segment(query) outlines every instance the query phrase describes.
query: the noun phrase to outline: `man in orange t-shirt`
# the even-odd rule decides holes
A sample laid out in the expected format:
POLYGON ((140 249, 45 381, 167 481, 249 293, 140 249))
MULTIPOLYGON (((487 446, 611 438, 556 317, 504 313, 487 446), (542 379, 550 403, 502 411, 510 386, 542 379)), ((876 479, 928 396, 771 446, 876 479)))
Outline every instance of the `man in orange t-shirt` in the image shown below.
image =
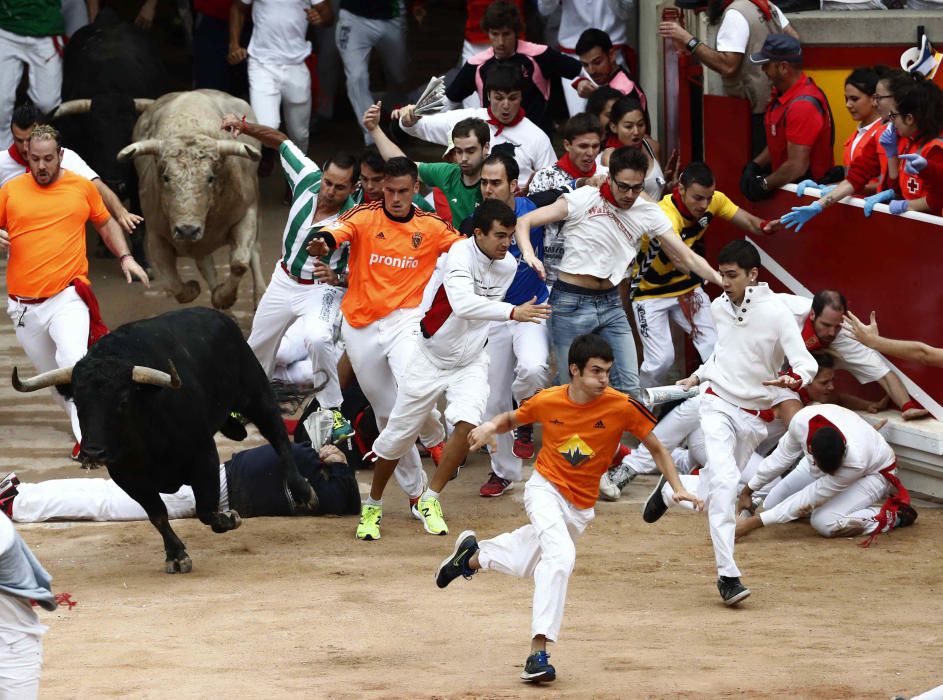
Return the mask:
MULTIPOLYGON (((84 225, 90 219, 109 249, 118 259, 129 284, 135 276, 147 285, 148 277, 131 255, 120 227, 110 216, 95 186, 84 178, 61 168, 62 151, 57 132, 50 126, 37 126, 31 133, 28 150, 30 173, 15 177, 0 188, 0 230, 0 248, 9 248, 7 271, 8 313, 13 321, 17 338, 36 369, 43 372, 71 366, 85 355, 89 342, 90 318, 86 298, 98 309, 89 287, 84 225)), ((69 415, 76 441, 72 456, 77 459, 81 436, 74 404, 54 393, 69 415)))
MULTIPOLYGON (((394 405, 398 380, 407 371, 422 315, 420 308, 425 288, 434 270, 438 257, 463 237, 438 216, 414 208, 412 198, 418 191, 418 169, 409 158, 395 157, 384 164, 383 200, 355 207, 312 236, 306 248, 311 255, 323 256, 342 243, 350 243, 348 288, 341 305, 343 319, 341 332, 352 367, 362 390, 374 410, 378 429, 383 431, 394 405)), ((416 504, 426 485, 417 449, 413 447, 399 462, 394 473, 398 482, 409 497, 413 516, 423 521, 416 504)), ((420 432, 420 441, 426 446, 440 448, 445 436, 438 411, 432 411, 420 432)))
POLYGON ((533 576, 535 583, 533 604, 531 649, 521 679, 531 682, 548 682, 555 679, 555 668, 549 664, 546 643, 558 640, 568 583, 575 561, 575 541, 593 519, 599 483, 624 432, 632 433, 650 450, 659 469, 673 487, 675 501, 690 501, 699 509, 702 503, 684 490, 668 451, 651 431, 656 422, 652 414, 634 399, 609 387, 609 371, 613 364, 612 346, 597 334, 577 336, 570 345, 568 359, 571 382, 566 385, 548 388, 522 403, 516 411, 502 414, 474 429, 469 436, 471 452, 490 442, 496 433, 505 433, 522 424, 538 422, 543 425, 542 448, 538 454, 533 474, 525 486, 524 505, 531 523, 516 530, 479 543, 473 531, 460 533, 452 554, 442 562, 437 572, 437 585, 442 589, 459 576, 470 578, 478 569, 490 569, 522 577, 533 576))

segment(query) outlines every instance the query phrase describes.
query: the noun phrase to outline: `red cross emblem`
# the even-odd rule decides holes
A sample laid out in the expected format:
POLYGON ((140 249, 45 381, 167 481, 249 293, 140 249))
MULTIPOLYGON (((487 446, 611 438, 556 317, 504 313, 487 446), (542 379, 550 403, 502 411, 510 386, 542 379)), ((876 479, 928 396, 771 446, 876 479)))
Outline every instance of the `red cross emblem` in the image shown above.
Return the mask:
POLYGON ((916 177, 909 177, 907 183, 907 188, 910 194, 915 195, 920 189, 920 184, 916 177))

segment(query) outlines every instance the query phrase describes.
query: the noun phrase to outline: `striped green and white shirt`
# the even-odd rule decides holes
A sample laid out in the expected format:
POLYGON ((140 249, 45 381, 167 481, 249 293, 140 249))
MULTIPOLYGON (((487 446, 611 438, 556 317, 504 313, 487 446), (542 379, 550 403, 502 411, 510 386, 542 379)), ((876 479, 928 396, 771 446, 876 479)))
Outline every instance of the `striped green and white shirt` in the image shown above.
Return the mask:
MULTIPOLYGON (((321 228, 337 219, 339 215, 354 207, 356 203, 348 196, 338 213, 315 222, 312 218, 317 208, 317 197, 321 187, 322 170, 311 160, 290 140, 285 140, 279 148, 283 171, 292 191, 292 201, 283 237, 282 254, 281 260, 293 276, 306 280, 314 278, 314 265, 316 258, 307 253, 306 246, 321 228)), ((347 271, 349 256, 349 244, 345 243, 321 259, 339 276, 347 271)))

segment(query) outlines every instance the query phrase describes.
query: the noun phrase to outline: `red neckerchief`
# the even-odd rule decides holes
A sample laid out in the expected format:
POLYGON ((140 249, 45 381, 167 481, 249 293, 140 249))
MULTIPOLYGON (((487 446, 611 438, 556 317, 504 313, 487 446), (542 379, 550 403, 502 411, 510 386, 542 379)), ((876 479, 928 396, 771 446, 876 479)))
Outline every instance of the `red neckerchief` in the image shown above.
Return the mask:
POLYGON ((811 444, 814 436, 821 428, 832 428, 836 430, 841 437, 843 444, 847 446, 847 441, 845 437, 837 427, 824 416, 820 414, 815 414, 809 421, 808 432, 806 444, 807 450, 811 455, 811 444))
POLYGON ((803 326, 801 334, 806 346, 807 350, 811 352, 822 349, 826 347, 814 332, 813 322, 810 313, 803 326))
MULTIPOLYGON (((749 0, 758 8, 759 8, 766 21, 771 21, 772 17, 772 12, 770 7, 769 0, 749 0)), ((731 5, 734 0, 724 0, 724 10, 731 5)))
POLYGON ((525 118, 526 114, 524 109, 520 107, 518 114, 514 117, 510 123, 505 124, 497 119, 489 106, 487 109, 488 118, 487 123, 496 126, 495 136, 499 135, 504 128, 516 126, 518 124, 525 118))
POLYGON ((28 163, 24 160, 22 158, 19 152, 16 148, 15 144, 13 144, 9 147, 8 152, 11 157, 17 163, 23 166, 28 168, 28 163))
POLYGON ((610 184, 608 178, 599 189, 600 195, 607 201, 614 206, 619 207, 615 200, 612 194, 610 184))
POLYGON ((609 134, 605 144, 604 149, 611 148, 616 149, 620 148, 624 145, 614 134, 609 134))
POLYGON ((589 171, 582 171, 574 164, 570 158, 569 153, 565 153, 557 162, 557 166, 572 177, 577 178, 591 177, 595 174, 597 167, 594 160, 589 171))
POLYGON ((674 205, 683 218, 689 221, 696 221, 697 219, 684 204, 680 191, 679 186, 676 185, 672 192, 671 198, 674 205))

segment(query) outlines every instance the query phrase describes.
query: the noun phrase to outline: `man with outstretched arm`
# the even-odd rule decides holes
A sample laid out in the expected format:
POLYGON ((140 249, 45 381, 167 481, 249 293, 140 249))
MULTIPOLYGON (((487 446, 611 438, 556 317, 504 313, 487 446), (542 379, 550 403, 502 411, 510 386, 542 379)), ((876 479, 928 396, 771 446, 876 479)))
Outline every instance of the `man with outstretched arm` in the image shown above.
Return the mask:
POLYGON ((476 428, 468 437, 472 452, 493 440, 496 434, 505 433, 522 424, 540 422, 543 426, 543 443, 532 475, 525 486, 524 503, 530 523, 512 532, 479 542, 473 530, 460 533, 453 551, 438 568, 436 582, 441 589, 460 576, 470 579, 478 570, 494 570, 521 577, 534 577, 531 648, 521 678, 529 682, 553 682, 557 673, 548 660, 547 643, 558 640, 569 579, 575 565, 575 541, 593 519, 600 475, 605 471, 624 432, 630 432, 649 448, 665 479, 675 487, 674 498, 702 506, 698 499, 684 490, 668 452, 651 432, 656 420, 649 411, 632 398, 609 387, 609 372, 613 365, 613 348, 600 336, 591 334, 575 337, 567 352, 570 383, 545 389, 523 403, 516 411, 500 414, 476 428))

